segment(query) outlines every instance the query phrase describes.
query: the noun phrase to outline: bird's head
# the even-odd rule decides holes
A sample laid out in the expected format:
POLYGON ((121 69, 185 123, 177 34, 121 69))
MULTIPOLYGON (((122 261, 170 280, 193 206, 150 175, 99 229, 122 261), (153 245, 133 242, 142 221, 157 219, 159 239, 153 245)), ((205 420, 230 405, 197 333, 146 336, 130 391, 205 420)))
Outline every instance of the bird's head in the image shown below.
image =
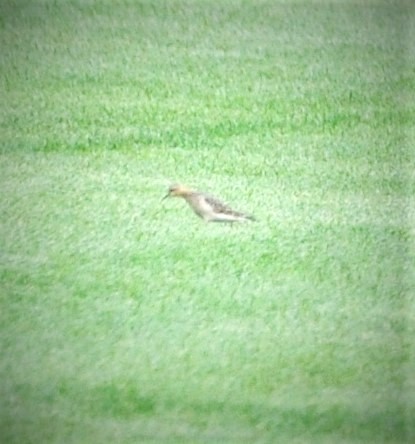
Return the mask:
POLYGON ((166 196, 164 196, 163 200, 167 198, 168 197, 183 197, 190 194, 193 191, 187 187, 183 185, 178 184, 174 184, 169 187, 168 192, 166 196))

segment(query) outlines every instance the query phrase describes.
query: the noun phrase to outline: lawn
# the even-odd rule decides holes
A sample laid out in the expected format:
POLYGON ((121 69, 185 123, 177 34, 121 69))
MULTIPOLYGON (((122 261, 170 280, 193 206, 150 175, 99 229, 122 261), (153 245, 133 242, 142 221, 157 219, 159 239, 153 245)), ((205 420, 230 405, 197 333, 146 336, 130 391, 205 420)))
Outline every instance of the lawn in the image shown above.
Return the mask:
POLYGON ((171 0, 22 0, 0 2, 0 353, 0 443, 169 443, 408 444, 415 441, 415 73, 415 12, 411 1, 171 0), (203 223, 180 199, 161 200, 171 182, 181 182, 218 196, 238 209, 255 214, 256 222, 231 226, 203 223))

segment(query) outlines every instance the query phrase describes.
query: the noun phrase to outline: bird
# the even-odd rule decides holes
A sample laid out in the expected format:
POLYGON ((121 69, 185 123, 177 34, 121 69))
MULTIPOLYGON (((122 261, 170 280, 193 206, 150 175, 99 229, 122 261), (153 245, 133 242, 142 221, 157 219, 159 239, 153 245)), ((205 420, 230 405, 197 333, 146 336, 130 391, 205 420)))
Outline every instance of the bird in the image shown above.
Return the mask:
POLYGON ((167 195, 163 197, 163 200, 169 197, 183 197, 196 214, 206 222, 227 222, 231 223, 235 222, 252 221, 256 219, 251 215, 236 211, 216 198, 202 192, 197 191, 180 184, 174 184, 169 187, 167 195))

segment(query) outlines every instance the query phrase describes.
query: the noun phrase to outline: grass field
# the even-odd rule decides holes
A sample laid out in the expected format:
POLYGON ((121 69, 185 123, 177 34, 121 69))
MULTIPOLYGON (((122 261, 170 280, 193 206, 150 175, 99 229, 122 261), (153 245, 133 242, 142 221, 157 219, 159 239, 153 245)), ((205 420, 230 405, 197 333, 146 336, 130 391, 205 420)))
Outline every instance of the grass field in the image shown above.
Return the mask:
POLYGON ((194 0, 61 0, 22 0, 0 2, 0 218, 0 443, 248 443, 396 443, 415 443, 415 155, 415 12, 411 1, 348 1, 194 0), (231 227, 201 222, 180 199, 160 201, 171 182, 182 182, 207 191, 256 216, 258 222, 231 227))

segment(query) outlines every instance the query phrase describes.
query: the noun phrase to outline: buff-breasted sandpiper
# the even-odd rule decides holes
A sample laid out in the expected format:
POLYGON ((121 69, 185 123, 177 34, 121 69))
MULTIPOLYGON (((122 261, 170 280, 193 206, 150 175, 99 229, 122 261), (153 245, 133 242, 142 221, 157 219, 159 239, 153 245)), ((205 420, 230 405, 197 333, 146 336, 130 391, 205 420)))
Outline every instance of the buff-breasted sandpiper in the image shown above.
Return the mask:
POLYGON ((182 197, 190 206, 197 215, 207 222, 236 222, 251 221, 255 220, 253 216, 234 210, 219 200, 202 192, 193 190, 183 185, 177 185, 169 186, 168 194, 163 199, 170 197, 182 197))

